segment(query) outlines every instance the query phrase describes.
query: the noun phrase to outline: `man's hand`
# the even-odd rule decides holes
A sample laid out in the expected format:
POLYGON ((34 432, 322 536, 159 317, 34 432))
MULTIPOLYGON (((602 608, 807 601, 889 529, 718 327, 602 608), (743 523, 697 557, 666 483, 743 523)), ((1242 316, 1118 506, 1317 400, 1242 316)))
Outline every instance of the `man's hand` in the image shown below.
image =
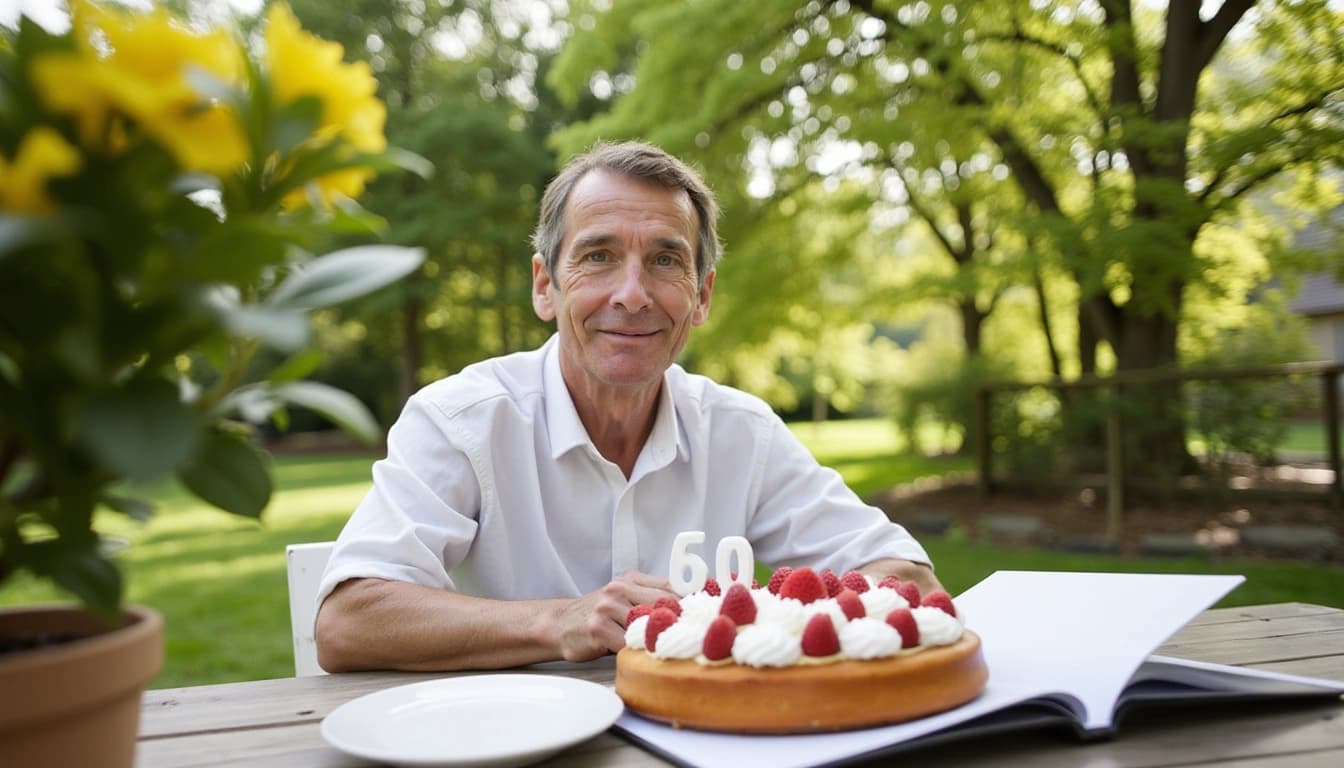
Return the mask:
POLYGON ((922 595, 927 595, 931 591, 944 589, 936 577, 931 567, 922 563, 891 558, 874 561, 860 568, 860 572, 874 579, 879 580, 888 576, 895 576, 901 580, 914 582, 922 595))
POLYGON ((618 651, 624 646, 625 619, 631 608, 639 604, 650 604, 660 597, 668 596, 676 598, 667 579, 638 572, 631 571, 593 592, 563 605, 555 615, 562 659, 573 661, 585 661, 618 651))

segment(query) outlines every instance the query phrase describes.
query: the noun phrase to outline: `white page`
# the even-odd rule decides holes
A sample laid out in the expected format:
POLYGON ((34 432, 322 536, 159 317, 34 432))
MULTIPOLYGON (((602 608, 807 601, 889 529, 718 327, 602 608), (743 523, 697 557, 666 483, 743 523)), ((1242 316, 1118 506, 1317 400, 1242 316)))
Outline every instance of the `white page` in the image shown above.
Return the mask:
POLYGON ((801 768, 827 763, 905 742, 1047 693, 1078 690, 1078 698, 1106 712, 1132 674, 1152 650, 1244 579, 1239 576, 1200 576, 999 571, 956 598, 956 606, 983 641, 982 649, 990 672, 989 683, 979 698, 954 710, 898 725, 841 733, 780 736, 745 736, 676 729, 624 712, 616 726, 661 751, 697 768, 801 768))
POLYGON ((964 613, 968 627, 980 634, 991 675, 1010 686, 1071 693, 1081 701, 1087 713, 1082 725, 1088 730, 1109 728, 1116 700, 1142 662, 1178 630, 1245 580, 1243 576, 998 571, 955 599, 958 609, 964 613))
POLYGON ((1142 665, 1131 682, 1150 680, 1174 681, 1208 690, 1257 695, 1283 695, 1321 693, 1344 693, 1344 682, 1335 681, 1252 668, 1247 668, 1155 655, 1151 655, 1142 665))

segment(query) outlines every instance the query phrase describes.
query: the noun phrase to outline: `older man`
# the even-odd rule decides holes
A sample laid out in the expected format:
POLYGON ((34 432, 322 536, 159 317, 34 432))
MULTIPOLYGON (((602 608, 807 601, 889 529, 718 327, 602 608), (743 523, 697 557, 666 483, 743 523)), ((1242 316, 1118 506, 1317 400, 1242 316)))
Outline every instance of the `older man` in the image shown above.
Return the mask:
POLYGON ((556 323, 556 333, 542 348, 484 361, 424 388, 412 398, 388 436, 388 456, 374 465, 374 485, 339 537, 319 592, 322 601, 316 628, 320 664, 329 671, 381 668, 436 670, 509 667, 546 660, 589 660, 623 647, 623 622, 631 606, 671 594, 667 574, 671 543, 680 530, 704 531, 709 545, 728 536, 746 536, 761 562, 900 576, 928 591, 938 586, 923 549, 904 529, 858 499, 832 470, 820 467, 767 405, 752 396, 688 373, 675 363, 692 329, 707 319, 720 249, 716 236, 717 201, 699 176, 685 164, 650 144, 602 144, 566 165, 544 194, 533 259, 533 307, 540 318, 556 323))

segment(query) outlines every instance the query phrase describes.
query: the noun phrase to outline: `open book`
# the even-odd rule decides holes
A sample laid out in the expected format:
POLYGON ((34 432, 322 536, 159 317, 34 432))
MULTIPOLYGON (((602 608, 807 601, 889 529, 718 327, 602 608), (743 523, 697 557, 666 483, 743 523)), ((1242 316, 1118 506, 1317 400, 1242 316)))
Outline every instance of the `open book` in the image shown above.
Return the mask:
POLYGON ((984 734, 1068 722, 1085 738, 1111 735, 1124 708, 1144 702, 1273 697, 1341 697, 1344 683, 1150 655, 1175 632, 1245 580, 1239 576, 1069 573, 999 571, 955 599, 968 627, 979 634, 990 675, 983 695, 957 709, 898 725, 837 733, 776 736, 745 736, 676 729, 625 712, 616 723, 617 731, 675 763, 696 768, 770 766, 774 768, 804 768, 838 764, 898 749, 984 734))

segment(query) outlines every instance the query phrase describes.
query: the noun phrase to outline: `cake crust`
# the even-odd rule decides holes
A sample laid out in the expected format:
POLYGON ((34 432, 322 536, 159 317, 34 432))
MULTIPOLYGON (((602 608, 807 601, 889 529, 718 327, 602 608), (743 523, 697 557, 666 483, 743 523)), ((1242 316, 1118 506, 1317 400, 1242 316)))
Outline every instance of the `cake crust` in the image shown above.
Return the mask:
POLYGON ((977 635, 967 629, 957 642, 884 659, 841 661, 776 668, 758 668, 734 664, 704 666, 692 660, 662 660, 643 650, 624 648, 617 655, 616 692, 634 712, 679 727, 740 733, 799 733, 842 730, 897 723, 945 711, 974 699, 981 693, 989 676, 977 635))

